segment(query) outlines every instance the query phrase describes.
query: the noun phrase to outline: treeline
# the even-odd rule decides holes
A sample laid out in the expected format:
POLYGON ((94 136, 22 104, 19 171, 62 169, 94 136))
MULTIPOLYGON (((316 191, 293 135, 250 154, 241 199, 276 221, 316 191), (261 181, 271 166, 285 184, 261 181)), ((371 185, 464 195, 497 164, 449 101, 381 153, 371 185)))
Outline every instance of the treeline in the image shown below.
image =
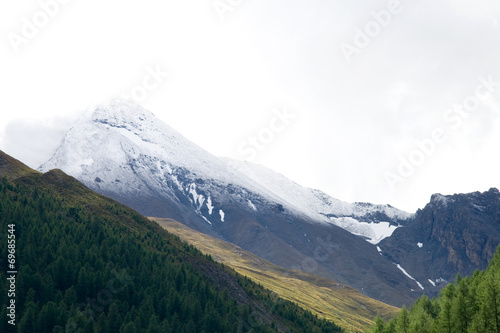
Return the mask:
POLYGON ((425 295, 418 299, 410 309, 403 307, 398 316, 386 323, 378 316, 370 332, 375 333, 494 333, 500 333, 500 246, 485 271, 475 271, 473 276, 462 278, 459 274, 455 281, 444 288, 440 293, 439 297, 429 300, 425 295))
MULTIPOLYGON (((8 305, 7 288, 7 225, 15 223, 16 247, 16 326, 9 325, 6 307, 2 306, 0 332, 58 333, 87 332, 183 332, 187 333, 206 332, 277 332, 280 325, 294 332, 329 332, 342 331, 335 324, 318 318, 294 304, 275 297, 268 291, 229 270, 139 215, 127 208, 90 192, 78 200, 56 193, 53 186, 42 187, 14 184, 3 177, 0 181, 0 222, 1 228, 0 268, 0 303, 8 305), (231 275, 251 300, 248 304, 238 302, 224 289, 218 287, 196 268, 196 262, 231 275)), ((60 188, 71 187, 73 184, 57 183, 60 188)))

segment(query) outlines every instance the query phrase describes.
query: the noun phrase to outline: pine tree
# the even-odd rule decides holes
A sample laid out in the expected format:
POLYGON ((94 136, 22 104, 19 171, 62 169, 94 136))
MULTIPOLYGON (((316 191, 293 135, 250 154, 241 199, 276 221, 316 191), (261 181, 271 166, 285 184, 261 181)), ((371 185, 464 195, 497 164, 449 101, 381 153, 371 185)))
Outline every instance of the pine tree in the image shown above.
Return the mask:
POLYGON ((431 333, 432 327, 432 321, 431 317, 425 310, 422 306, 418 306, 414 309, 412 309, 410 316, 411 318, 409 328, 409 332, 414 333, 431 333))
POLYGON ((21 333, 31 333, 36 332, 36 325, 35 327, 36 322, 35 309, 34 311, 33 307, 29 306, 25 312, 19 324, 18 332, 21 333))
POLYGON ((457 279, 458 283, 457 294, 455 299, 453 303, 452 312, 452 317, 455 324, 455 331, 461 333, 467 333, 468 328, 471 320, 471 295, 469 291, 469 282, 467 278, 463 278, 458 277, 457 279))
POLYGON ((399 333, 409 333, 410 320, 408 311, 405 305, 403 307, 398 316, 396 322, 396 332, 399 333))
POLYGON ((45 305, 42 308, 39 314, 39 327, 41 328, 40 333, 51 333, 53 328, 57 323, 58 312, 58 308, 54 302, 50 301, 45 305))
POLYGON ((160 333, 160 324, 158 320, 158 317, 154 314, 152 315, 151 315, 147 329, 147 333, 160 333))
POLYGON ((452 316, 452 299, 450 296, 446 296, 446 291, 440 301, 441 311, 438 317, 438 321, 437 326, 439 328, 439 332, 448 333, 452 333, 454 326, 452 316))
POLYGON ((486 288, 486 298, 485 302, 486 306, 485 306, 489 311, 491 318, 492 325, 494 329, 493 332, 500 333, 500 313, 499 309, 500 301, 500 293, 497 280, 495 278, 494 270, 488 279, 487 277, 486 288))
POLYGON ((375 322, 372 328, 371 332, 374 333, 384 333, 385 331, 385 324, 384 320, 379 316, 381 315, 377 315, 376 319, 375 317, 375 322))
POLYGON ((134 323, 135 322, 128 322, 127 324, 123 324, 119 332, 122 333, 136 333, 137 331, 137 329, 134 323))

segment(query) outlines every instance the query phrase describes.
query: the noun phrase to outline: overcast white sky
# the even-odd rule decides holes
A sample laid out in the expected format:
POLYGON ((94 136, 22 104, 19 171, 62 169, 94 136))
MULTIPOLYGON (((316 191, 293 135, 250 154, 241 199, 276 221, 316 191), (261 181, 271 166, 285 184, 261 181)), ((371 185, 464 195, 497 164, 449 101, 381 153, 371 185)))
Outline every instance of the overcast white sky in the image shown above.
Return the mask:
POLYGON ((50 157, 75 115, 94 103, 113 96, 144 92, 140 104, 193 141, 215 155, 251 160, 272 168, 303 185, 320 189, 341 200, 386 203, 410 211, 423 207, 433 193, 451 194, 500 187, 500 2, 496 0, 401 1, 321 0, 227 0, 165 1, 28 0, 0 3, 0 89, 1 93, 0 148, 35 168, 50 157), (284 122, 275 121, 276 111, 293 115, 284 122), (152 71, 160 72, 156 81, 147 75, 152 71), (251 138, 260 136, 257 151, 251 138))

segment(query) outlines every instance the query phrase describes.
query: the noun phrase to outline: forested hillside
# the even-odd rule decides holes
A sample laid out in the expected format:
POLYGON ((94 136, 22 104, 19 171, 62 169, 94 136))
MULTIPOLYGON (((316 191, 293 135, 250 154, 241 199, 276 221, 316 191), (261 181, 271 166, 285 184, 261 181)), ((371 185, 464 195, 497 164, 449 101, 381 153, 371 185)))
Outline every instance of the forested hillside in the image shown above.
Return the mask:
POLYGON ((250 277, 254 281, 273 291, 283 298, 298 304, 319 317, 334 321, 339 326, 350 332, 363 332, 370 328, 374 321, 374 317, 378 314, 383 318, 388 319, 395 317, 400 309, 372 299, 351 287, 340 284, 336 281, 317 276, 309 273, 297 270, 286 270, 248 252, 234 244, 223 241, 193 230, 174 220, 153 218, 157 223, 168 231, 186 241, 204 253, 213 257, 216 261, 234 269, 242 275, 250 277))
POLYGON ((371 332, 376 333, 470 333, 500 333, 500 248, 499 248, 485 271, 475 271, 472 276, 462 278, 459 274, 455 282, 450 284, 443 289, 438 297, 430 300, 424 295, 409 309, 403 308, 397 317, 386 323, 378 316, 371 332))
POLYGON ((132 210, 89 190, 76 180, 57 170, 45 174, 29 173, 12 181, 12 173, 2 175, 0 171, 0 201, 0 222, 2 235, 0 245, 0 302, 5 305, 15 299, 15 326, 8 323, 10 310, 2 307, 0 332, 205 332, 331 332, 342 331, 334 323, 319 319, 290 302, 282 300, 256 284, 214 261, 132 210), (7 239, 10 234, 15 234, 15 266, 9 268, 7 239), (9 270, 15 270, 15 298, 7 292, 11 287, 9 270))

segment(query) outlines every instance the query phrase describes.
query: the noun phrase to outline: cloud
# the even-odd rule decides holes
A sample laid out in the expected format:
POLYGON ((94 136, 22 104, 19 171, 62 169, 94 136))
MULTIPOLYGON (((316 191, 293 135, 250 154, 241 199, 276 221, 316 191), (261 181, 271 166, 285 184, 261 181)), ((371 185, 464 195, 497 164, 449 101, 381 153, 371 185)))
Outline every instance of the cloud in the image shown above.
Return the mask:
POLYGON ((50 117, 52 118, 34 119, 16 119, 9 122, 5 127, 2 139, 2 150, 31 167, 35 169, 50 158, 75 119, 72 117, 50 117))

